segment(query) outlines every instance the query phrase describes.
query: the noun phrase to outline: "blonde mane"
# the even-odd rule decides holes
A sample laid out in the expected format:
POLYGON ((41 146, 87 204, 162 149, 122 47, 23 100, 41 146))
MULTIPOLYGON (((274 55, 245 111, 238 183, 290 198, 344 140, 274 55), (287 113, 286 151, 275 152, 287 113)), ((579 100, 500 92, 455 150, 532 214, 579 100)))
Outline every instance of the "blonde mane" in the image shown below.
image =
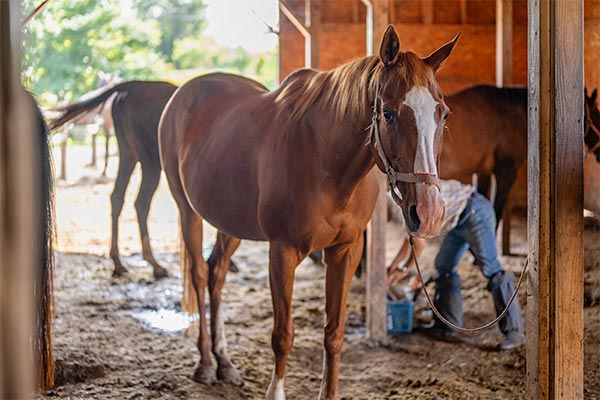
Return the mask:
MULTIPOLYGON (((279 87, 275 92, 275 102, 279 107, 279 115, 291 122, 296 122, 303 117, 312 106, 320 107, 322 102, 327 104, 327 110, 323 106, 323 111, 327 111, 327 117, 337 121, 343 120, 351 116, 371 114, 380 73, 383 67, 378 56, 370 56, 349 62, 329 71, 319 71, 311 69, 304 69, 298 70, 286 77, 279 87)), ((419 69, 423 68, 416 62, 421 58, 412 52, 402 52, 397 66, 399 79, 407 81, 411 84, 423 84, 428 80, 427 74, 419 69)))

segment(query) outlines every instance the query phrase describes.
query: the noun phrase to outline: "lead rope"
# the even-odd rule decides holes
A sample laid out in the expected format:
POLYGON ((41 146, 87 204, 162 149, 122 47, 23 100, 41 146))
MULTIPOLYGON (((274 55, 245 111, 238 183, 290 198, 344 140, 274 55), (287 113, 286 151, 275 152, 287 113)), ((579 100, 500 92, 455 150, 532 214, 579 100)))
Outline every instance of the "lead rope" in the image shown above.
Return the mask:
POLYGON ((456 325, 446 319, 437 309, 433 303, 427 290, 423 279, 414 249, 413 237, 409 235, 409 240, 411 247, 411 255, 414 261, 423 290, 430 306, 435 315, 446 325, 458 331, 465 333, 472 333, 484 330, 495 324, 503 318, 507 313, 518 292, 526 272, 528 265, 528 258, 519 278, 517 286, 508 303, 500 315, 492 321, 487 323, 482 326, 474 328, 464 328, 456 325))

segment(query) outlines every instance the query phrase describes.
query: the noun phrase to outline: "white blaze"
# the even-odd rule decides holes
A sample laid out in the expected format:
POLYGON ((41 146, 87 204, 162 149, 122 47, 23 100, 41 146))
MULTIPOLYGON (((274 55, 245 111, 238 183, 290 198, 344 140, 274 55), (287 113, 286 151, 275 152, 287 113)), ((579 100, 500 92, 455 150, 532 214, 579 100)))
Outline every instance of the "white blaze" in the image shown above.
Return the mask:
POLYGON ((414 164, 414 173, 424 173, 437 175, 438 171, 434 154, 434 143, 435 133, 438 127, 435 118, 435 109, 438 103, 433 98, 430 92, 425 87, 419 86, 414 86, 407 94, 404 103, 412 109, 415 117, 418 133, 418 141, 414 164))

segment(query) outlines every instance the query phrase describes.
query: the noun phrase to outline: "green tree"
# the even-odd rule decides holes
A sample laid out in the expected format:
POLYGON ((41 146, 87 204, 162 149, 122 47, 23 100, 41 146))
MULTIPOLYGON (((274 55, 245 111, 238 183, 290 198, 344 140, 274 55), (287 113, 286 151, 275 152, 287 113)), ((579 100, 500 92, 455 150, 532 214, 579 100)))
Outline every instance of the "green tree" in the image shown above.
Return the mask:
POLYGON ((99 71, 117 73, 122 79, 149 79, 155 76, 154 69, 163 62, 162 58, 154 49, 160 44, 160 32, 156 23, 151 21, 139 21, 136 11, 119 0, 62 0, 51 2, 46 9, 26 26, 24 33, 23 81, 35 93, 42 96, 42 101, 54 103, 59 100, 69 100, 90 91, 96 87, 99 71))
POLYGON ((177 39, 181 39, 188 36, 196 36, 200 34, 206 26, 205 14, 204 13, 206 6, 202 0, 135 0, 135 5, 141 17, 147 20, 156 21, 162 33, 159 48, 160 53, 164 55, 168 61, 172 61, 174 44, 177 39))

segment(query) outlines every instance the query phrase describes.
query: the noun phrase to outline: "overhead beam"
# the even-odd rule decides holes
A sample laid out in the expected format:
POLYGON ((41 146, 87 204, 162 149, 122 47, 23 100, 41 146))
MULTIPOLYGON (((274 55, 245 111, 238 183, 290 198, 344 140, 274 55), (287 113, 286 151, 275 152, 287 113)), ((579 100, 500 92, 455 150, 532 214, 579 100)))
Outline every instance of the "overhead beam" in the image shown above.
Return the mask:
MULTIPOLYGON (((379 342, 385 341, 387 337, 386 315, 387 305, 387 296, 385 261, 387 211, 386 193, 387 187, 384 175, 379 173, 380 190, 374 213, 368 227, 367 248, 368 261, 366 283, 366 332, 367 338, 379 342)), ((372 11, 371 20, 367 21, 367 25, 372 27, 371 52, 378 51, 381 40, 389 23, 389 0, 371 0, 372 11)))
POLYGON ((421 0, 420 4, 421 6, 421 20, 423 24, 433 24, 434 18, 434 7, 433 0, 421 0))
POLYGON ((529 264, 527 314, 527 399, 546 400, 583 399, 583 222, 582 218, 583 168, 583 0, 556 1, 552 0, 528 0, 528 92, 529 121, 528 134, 528 228, 529 264))
POLYGON ((279 0, 279 8, 282 13, 302 35, 305 40, 305 68, 319 68, 319 38, 321 15, 320 8, 320 0, 305 0, 305 21, 303 24, 286 5, 283 0, 279 0))
POLYGON ((501 87, 512 83, 512 73, 513 53, 512 49, 513 37, 513 0, 496 0, 496 86, 501 87))

